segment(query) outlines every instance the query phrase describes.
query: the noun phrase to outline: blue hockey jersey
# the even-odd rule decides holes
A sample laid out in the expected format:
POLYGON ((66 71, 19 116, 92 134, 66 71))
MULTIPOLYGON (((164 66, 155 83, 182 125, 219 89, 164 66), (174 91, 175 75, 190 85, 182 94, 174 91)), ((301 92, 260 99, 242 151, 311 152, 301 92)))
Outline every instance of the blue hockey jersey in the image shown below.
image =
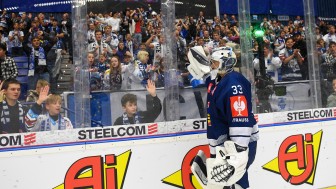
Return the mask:
POLYGON ((215 146, 221 146, 227 140, 231 140, 242 146, 248 146, 249 142, 258 140, 258 128, 252 111, 251 92, 251 84, 244 76, 237 72, 233 71, 228 73, 222 78, 218 77, 212 81, 209 77, 206 81, 208 97, 207 95, 207 137, 209 141, 210 149, 211 154, 215 154, 215 146))

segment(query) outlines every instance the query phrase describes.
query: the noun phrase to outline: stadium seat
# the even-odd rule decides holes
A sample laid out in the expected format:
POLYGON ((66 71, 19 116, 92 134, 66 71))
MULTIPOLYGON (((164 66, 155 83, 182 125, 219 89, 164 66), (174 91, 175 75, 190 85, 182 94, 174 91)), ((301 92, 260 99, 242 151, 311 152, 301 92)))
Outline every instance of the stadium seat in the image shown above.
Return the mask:
POLYGON ((27 62, 14 62, 17 64, 17 68, 26 68, 27 70, 29 63, 27 62))
POLYGON ((26 68, 18 68, 18 75, 21 76, 27 76, 28 74, 28 69, 26 68))
POLYGON ((71 81, 71 77, 70 76, 62 75, 60 77, 59 75, 58 81, 61 82, 70 82, 71 81))
POLYGON ((28 81, 28 76, 18 76, 17 79, 20 83, 27 83, 28 81))
POLYGON ((72 69, 73 68, 72 64, 61 64, 61 69, 72 69))
POLYGON ((21 56, 17 57, 13 57, 13 58, 16 63, 21 63, 28 62, 28 57, 26 56, 21 56))
POLYGON ((72 75, 73 71, 74 70, 68 69, 64 69, 60 72, 64 75, 72 75))
POLYGON ((58 83, 57 85, 57 89, 61 89, 60 90, 64 89, 68 89, 71 83, 69 82, 61 82, 63 83, 58 83))

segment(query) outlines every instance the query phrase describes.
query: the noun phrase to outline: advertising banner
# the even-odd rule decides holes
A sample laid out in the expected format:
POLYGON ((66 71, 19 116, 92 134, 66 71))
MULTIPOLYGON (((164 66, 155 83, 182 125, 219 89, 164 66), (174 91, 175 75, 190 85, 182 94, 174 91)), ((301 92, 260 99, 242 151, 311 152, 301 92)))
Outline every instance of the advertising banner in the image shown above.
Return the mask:
MULTIPOLYGON (((54 189, 73 188, 115 189, 150 188, 170 189, 179 188, 201 188, 190 170, 190 165, 198 150, 203 150, 208 157, 209 151, 205 134, 206 124, 205 119, 195 119, 170 122, 162 122, 140 125, 82 129, 76 129, 67 131, 30 133, 13 135, 1 135, 0 140, 1 145, 0 156, 1 188, 30 188, 41 189, 50 188, 54 189)), ((257 154, 255 161, 249 169, 249 174, 251 189, 267 189, 271 188, 282 189, 300 188, 305 189, 335 188, 336 184, 333 173, 336 168, 335 159, 335 151, 336 115, 334 109, 313 109, 300 111, 256 115, 260 126, 260 140, 258 141, 257 154)))

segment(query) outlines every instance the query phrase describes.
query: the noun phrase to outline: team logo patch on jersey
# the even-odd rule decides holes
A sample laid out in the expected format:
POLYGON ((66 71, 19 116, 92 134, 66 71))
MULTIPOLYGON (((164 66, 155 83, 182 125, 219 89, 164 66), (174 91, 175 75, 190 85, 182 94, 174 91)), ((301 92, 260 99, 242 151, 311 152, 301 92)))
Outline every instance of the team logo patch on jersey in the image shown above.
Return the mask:
POLYGON ((247 102, 245 96, 240 95, 238 96, 234 96, 230 97, 230 103, 232 115, 232 117, 248 117, 248 111, 247 102))

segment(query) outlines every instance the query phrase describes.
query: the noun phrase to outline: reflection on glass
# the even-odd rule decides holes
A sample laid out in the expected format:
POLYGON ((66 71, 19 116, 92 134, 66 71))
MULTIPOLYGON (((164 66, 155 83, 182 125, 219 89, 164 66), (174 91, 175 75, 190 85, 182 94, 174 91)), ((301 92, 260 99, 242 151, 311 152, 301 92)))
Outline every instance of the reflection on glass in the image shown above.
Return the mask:
MULTIPOLYGON (((176 4, 176 18, 173 22, 170 33, 165 35, 163 20, 168 19, 160 10, 160 4, 157 0, 144 3, 119 1, 120 5, 111 11, 106 9, 107 2, 89 2, 81 7, 88 7, 85 11, 61 14, 29 13, 18 14, 8 11, 4 14, 16 24, 0 22, 0 40, 6 43, 7 57, 12 57, 17 67, 13 74, 1 69, 1 81, 13 76, 20 81, 20 91, 18 99, 26 113, 38 99, 41 86, 37 83, 29 83, 27 78, 32 76, 32 68, 42 67, 43 69, 34 71, 49 75, 50 90, 52 94, 61 94, 63 99, 61 115, 70 119, 74 127, 112 126, 121 115, 118 124, 142 122, 139 115, 129 119, 124 116, 126 105, 121 104, 121 98, 127 94, 135 95, 138 112, 154 111, 153 115, 148 113, 150 122, 160 122, 172 120, 170 113, 174 111, 177 115, 174 119, 184 119, 205 118, 206 98, 207 90, 204 86, 204 80, 193 78, 188 71, 189 62, 187 53, 190 48, 196 45, 205 47, 210 56, 214 48, 227 46, 232 48, 237 56, 236 70, 242 72, 254 86, 256 90, 256 97, 252 100, 257 107, 256 113, 286 111, 322 107, 334 107, 336 62, 336 37, 334 23, 326 19, 314 19, 320 13, 308 6, 310 1, 302 1, 304 9, 298 9, 295 4, 282 5, 276 4, 261 6, 251 3, 251 15, 247 16, 251 24, 247 26, 238 15, 239 11, 234 9, 235 5, 226 3, 226 1, 220 2, 221 14, 216 16, 209 6, 189 1, 182 5, 176 4), (160 101, 160 105, 147 90, 148 79, 155 83, 157 97, 160 101), (26 46, 32 46, 35 36, 41 44, 24 56, 21 51, 26 46), (177 58, 172 60, 163 58, 169 54, 177 58), (263 36, 256 35, 251 31, 263 31, 263 36), (181 6, 190 5, 182 12, 181 6), (312 18, 303 13, 309 11, 312 18), (26 99, 30 99, 28 104, 23 103, 26 99), (172 108, 177 104, 179 111, 172 108), (28 88, 37 84, 37 88, 28 88), (166 88, 172 84, 175 88, 166 88), (72 28, 79 32, 72 33, 72 28), (251 43, 247 38, 252 36, 251 43), (31 63, 38 65, 33 67, 31 63), (72 23, 70 17, 74 18, 72 23)), ((6 108, 2 108, 1 120, 1 133, 5 133, 6 117, 6 108)), ((6 89, 2 92, 7 96, 1 100, 9 105, 10 95, 6 89)), ((8 65, 8 60, 4 59, 0 48, 0 63, 8 65)), ((45 104, 41 113, 47 113, 45 104)), ((13 132, 20 132, 19 125, 13 132)), ((22 117, 19 113, 18 120, 22 117)))

